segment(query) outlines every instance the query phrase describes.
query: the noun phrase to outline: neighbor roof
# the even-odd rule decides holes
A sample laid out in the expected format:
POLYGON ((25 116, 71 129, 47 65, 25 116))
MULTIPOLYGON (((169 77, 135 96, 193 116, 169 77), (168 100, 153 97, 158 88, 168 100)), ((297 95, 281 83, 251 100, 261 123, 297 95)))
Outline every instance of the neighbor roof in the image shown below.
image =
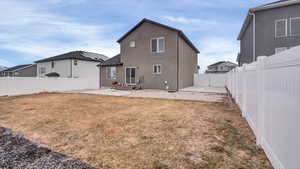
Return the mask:
POLYGON ((229 61, 220 61, 218 62, 217 62, 208 66, 209 67, 218 65, 223 63, 227 63, 232 64, 237 66, 238 65, 229 61))
POLYGON ((34 65, 32 64, 25 64, 23 65, 19 65, 12 67, 6 69, 1 71, 0 72, 13 72, 20 69, 34 65))
POLYGON ((120 54, 119 54, 115 56, 109 59, 108 59, 102 63, 96 66, 101 66, 105 67, 110 66, 116 66, 123 65, 123 63, 121 63, 121 58, 120 54))
POLYGON ((198 53, 200 53, 199 51, 181 30, 165 25, 148 19, 145 18, 142 20, 136 25, 126 33, 118 40, 116 41, 119 43, 130 34, 145 22, 157 25, 174 31, 177 32, 178 32, 179 36, 194 50, 198 53))
POLYGON ((93 53, 89 52, 81 51, 73 51, 68 53, 67 53, 51 57, 39 60, 34 63, 37 63, 46 62, 60 60, 70 59, 74 59, 88 61, 101 62, 105 61, 108 57, 104 55, 100 54, 93 53))
POLYGON ((254 13, 254 12, 266 10, 276 8, 288 6, 300 3, 300 0, 282 0, 278 1, 270 3, 253 8, 249 9, 249 11, 244 22, 240 32, 237 39, 240 40, 243 36, 252 19, 252 15, 251 17, 250 13, 254 13))

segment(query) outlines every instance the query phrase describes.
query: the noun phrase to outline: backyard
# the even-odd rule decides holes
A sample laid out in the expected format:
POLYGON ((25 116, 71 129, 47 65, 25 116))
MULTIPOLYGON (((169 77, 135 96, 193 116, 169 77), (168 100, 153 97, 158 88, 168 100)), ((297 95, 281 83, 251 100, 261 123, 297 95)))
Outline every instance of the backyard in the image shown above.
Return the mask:
POLYGON ((256 146, 254 136, 246 121, 241 117, 238 107, 225 99, 221 102, 208 102, 162 99, 141 98, 82 94, 43 93, 39 94, 11 97, 0 97, 0 126, 10 128, 32 140, 59 152, 78 158, 97 168, 148 169, 177 169, 181 168, 192 169, 273 169, 262 150, 256 146))

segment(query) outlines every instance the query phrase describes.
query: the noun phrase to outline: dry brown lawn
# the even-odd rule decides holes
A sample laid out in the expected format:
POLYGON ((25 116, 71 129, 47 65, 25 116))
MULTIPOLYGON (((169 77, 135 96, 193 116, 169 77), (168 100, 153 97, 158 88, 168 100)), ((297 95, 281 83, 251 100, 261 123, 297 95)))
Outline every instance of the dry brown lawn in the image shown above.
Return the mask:
POLYGON ((80 159, 98 168, 135 169, 217 169, 272 169, 262 150, 255 145, 255 140, 248 125, 240 115, 239 111, 235 105, 229 104, 225 99, 223 103, 185 101, 175 100, 119 97, 81 94, 67 94, 46 93, 42 94, 12 97, 0 97, 0 125, 10 128, 24 135, 30 139, 58 151, 80 159))

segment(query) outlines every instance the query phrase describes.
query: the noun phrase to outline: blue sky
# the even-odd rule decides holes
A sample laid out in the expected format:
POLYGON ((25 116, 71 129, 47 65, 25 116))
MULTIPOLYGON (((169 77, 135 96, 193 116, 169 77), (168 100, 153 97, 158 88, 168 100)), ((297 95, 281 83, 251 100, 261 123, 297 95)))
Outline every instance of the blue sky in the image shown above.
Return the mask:
POLYGON ((111 57, 119 53, 119 44, 115 41, 142 19, 146 18, 175 27, 184 31, 185 33, 201 52, 198 63, 203 71, 207 65, 217 61, 224 60, 235 61, 239 48, 239 44, 236 39, 248 9, 265 3, 272 2, 271 0, 0 0, 0 65, 9 66, 20 64, 30 63, 36 60, 75 50, 81 50, 100 53, 111 57))

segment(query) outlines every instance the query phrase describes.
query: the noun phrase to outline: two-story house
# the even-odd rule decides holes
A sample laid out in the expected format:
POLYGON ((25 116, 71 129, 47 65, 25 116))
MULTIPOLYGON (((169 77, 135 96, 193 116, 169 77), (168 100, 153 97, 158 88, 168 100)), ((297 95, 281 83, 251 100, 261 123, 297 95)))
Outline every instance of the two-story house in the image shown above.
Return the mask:
POLYGON ((229 61, 219 61, 221 62, 217 62, 208 66, 207 67, 206 73, 226 73, 230 71, 236 67, 238 66, 238 65, 229 61))
POLYGON ((241 30, 237 39, 240 40, 240 52, 237 59, 239 65, 246 63, 250 63, 256 60, 258 56, 269 56, 287 49, 291 48, 295 46, 300 45, 300 0, 283 0, 264 5, 254 8, 250 9, 244 22, 241 30))
POLYGON ((120 45, 121 53, 99 65, 101 74, 101 86, 111 86, 113 80, 126 85, 133 85, 140 84, 142 88, 149 89, 166 89, 172 91, 176 91, 184 87, 193 86, 194 74, 198 72, 197 59, 198 50, 182 31, 147 19, 143 19, 117 41, 120 45))
POLYGON ((39 60, 35 62, 37 65, 37 76, 40 77, 54 77, 73 78, 92 77, 99 78, 97 65, 100 63, 104 62, 108 57, 104 55, 100 54, 82 51, 73 51, 71 52, 70 52, 55 56, 39 60))

